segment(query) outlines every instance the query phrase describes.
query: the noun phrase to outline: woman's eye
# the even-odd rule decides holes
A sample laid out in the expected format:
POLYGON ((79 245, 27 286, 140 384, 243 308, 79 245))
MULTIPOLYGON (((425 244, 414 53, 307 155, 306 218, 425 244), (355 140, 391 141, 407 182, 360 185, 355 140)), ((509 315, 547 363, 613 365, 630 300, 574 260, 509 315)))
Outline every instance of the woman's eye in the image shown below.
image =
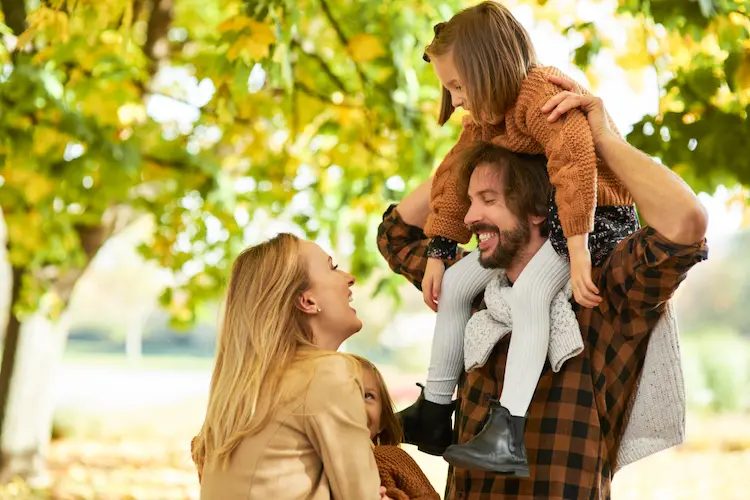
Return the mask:
POLYGON ((333 270, 337 270, 339 266, 338 265, 334 265, 333 268, 333 270))
POLYGON ((374 394, 370 393, 365 393, 365 399, 375 399, 375 398, 374 394))

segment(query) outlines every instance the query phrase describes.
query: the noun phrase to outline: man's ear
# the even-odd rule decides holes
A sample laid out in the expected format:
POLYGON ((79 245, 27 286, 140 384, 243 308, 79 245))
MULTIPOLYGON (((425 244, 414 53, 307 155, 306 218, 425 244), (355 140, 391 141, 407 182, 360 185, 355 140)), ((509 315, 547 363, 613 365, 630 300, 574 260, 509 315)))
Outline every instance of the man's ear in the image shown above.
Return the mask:
POLYGON ((319 313, 320 311, 317 301, 311 291, 306 291, 298 296, 295 302, 296 307, 302 311, 303 313, 313 315, 319 313))
POLYGON ((541 226, 547 219, 547 217, 545 216, 532 216, 534 215, 530 216, 529 217, 531 224, 537 227, 541 226))

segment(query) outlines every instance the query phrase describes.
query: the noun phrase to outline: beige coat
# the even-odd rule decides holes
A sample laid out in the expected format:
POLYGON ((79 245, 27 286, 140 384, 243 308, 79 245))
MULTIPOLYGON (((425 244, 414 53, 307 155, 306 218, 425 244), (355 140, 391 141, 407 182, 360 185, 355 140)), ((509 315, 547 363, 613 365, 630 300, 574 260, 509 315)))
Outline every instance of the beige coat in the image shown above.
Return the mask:
POLYGON ((262 432, 245 439, 234 452, 228 470, 222 470, 209 460, 203 467, 201 485, 201 500, 379 500, 380 481, 371 446, 365 410, 361 375, 354 364, 341 355, 337 354, 318 359, 311 365, 293 367, 285 377, 285 383, 305 385, 300 395, 282 406, 262 432))

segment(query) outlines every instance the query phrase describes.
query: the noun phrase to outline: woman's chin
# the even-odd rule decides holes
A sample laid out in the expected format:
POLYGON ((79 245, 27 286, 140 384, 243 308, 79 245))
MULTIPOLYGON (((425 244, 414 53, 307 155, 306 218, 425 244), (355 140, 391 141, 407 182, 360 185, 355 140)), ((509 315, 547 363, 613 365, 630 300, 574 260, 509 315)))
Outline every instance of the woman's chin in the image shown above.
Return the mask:
POLYGON ((355 310, 354 318, 352 322, 352 323, 354 330, 352 334, 352 335, 358 333, 363 327, 363 322, 356 316, 356 312, 355 310))

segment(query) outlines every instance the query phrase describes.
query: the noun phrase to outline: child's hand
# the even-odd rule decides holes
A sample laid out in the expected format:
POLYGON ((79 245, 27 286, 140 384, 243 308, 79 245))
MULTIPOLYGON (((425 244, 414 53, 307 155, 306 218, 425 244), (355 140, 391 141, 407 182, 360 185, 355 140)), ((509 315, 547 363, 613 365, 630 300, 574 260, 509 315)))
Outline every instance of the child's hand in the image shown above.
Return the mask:
POLYGON ((444 263, 441 259, 429 258, 426 267, 424 277, 422 283, 422 290, 425 303, 435 312, 437 312, 438 304, 443 275, 445 271, 444 263))
POLYGON ((588 234, 569 237, 567 241, 571 264, 571 281, 574 297, 577 303, 585 307, 591 308, 596 307, 603 300, 598 296, 599 290, 594 284, 591 277, 592 265, 590 253, 587 244, 588 234))

